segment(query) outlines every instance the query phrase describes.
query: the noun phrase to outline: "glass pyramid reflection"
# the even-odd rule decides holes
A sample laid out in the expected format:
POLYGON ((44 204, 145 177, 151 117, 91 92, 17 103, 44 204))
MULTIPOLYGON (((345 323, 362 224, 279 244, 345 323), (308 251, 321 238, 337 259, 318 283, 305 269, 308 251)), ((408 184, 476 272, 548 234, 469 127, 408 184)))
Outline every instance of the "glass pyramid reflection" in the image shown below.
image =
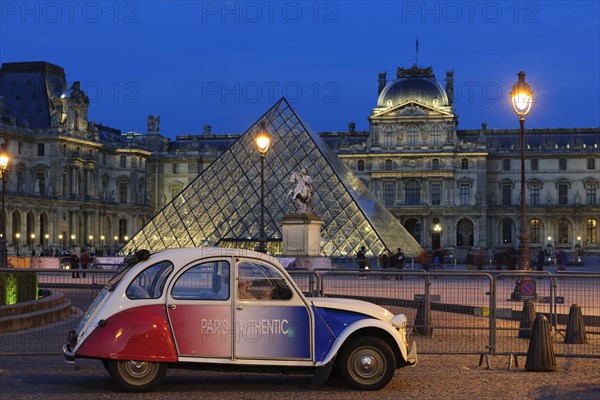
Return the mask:
POLYGON ((315 191, 313 202, 314 211, 323 221, 321 254, 327 257, 354 256, 359 247, 365 245, 369 254, 378 255, 386 248, 394 251, 400 247, 407 256, 417 256, 421 247, 389 211, 372 195, 366 187, 334 153, 318 134, 309 129, 283 97, 167 205, 122 248, 125 253, 139 249, 155 251, 167 248, 209 246, 254 248, 259 236, 260 200, 260 155, 253 141, 263 121, 271 137, 271 146, 265 157, 265 230, 270 254, 280 254, 282 233, 279 221, 294 207, 287 196, 290 186, 289 175, 303 166, 308 168, 315 191))

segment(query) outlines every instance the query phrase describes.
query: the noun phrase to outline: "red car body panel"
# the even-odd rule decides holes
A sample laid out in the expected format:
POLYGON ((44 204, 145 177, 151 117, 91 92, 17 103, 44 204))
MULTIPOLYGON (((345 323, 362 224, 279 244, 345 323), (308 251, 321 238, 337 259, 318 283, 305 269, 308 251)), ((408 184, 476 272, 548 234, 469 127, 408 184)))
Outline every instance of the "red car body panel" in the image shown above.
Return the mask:
POLYGON ((81 357, 162 362, 177 362, 177 354, 173 338, 165 310, 164 305, 148 305, 125 310, 114 315, 107 319, 104 327, 97 326, 77 351, 76 356, 81 357))

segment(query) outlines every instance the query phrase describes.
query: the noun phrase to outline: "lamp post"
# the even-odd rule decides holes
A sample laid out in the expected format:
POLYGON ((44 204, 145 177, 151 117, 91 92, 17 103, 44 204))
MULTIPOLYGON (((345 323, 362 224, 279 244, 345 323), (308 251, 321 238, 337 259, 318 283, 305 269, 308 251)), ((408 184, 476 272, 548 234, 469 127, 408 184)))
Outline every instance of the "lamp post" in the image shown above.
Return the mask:
POLYGON ((103 235, 100 236, 101 244, 101 252, 102 254, 100 255, 104 256, 104 244, 105 236, 103 235))
POLYGON ((521 180, 520 185, 520 269, 525 270, 530 270, 529 235, 527 223, 526 204, 525 161, 524 121, 524 116, 528 114, 531 108, 533 99, 533 94, 531 88, 525 81, 525 73, 522 71, 518 73, 518 80, 511 90, 511 99, 513 108, 515 113, 520 116, 520 176, 521 180))
POLYGON ((45 242, 43 245, 43 249, 41 250, 45 253, 48 253, 49 251, 49 234, 45 234, 44 236, 45 242))
POLYGON ((73 252, 75 249, 75 240, 76 236, 73 234, 72 233, 70 237, 71 239, 71 245, 73 252))
POLYGON ((7 144, 3 143, 0 149, 0 178, 2 182, 1 205, 1 211, 0 242, 0 268, 7 268, 8 266, 7 250, 6 229, 5 204, 5 199, 6 181, 4 175, 9 163, 9 157, 6 151, 6 145, 7 144))
POLYGON ((30 233, 31 243, 31 255, 34 256, 35 256, 35 239, 36 235, 32 233, 31 235, 30 233))
POLYGON ((61 234, 58 235, 60 248, 61 253, 62 253, 64 249, 63 242, 63 235, 61 234))
POLYGON ((20 233, 16 233, 15 235, 16 239, 16 253, 17 257, 20 257, 19 248, 19 243, 21 235, 20 233))
POLYGON ((257 147, 261 155, 260 180, 261 191, 260 200, 261 213, 260 214, 259 246, 258 251, 266 254, 266 245, 265 228, 264 215, 265 211, 264 196, 264 160, 270 144, 270 137, 266 129, 264 122, 260 122, 260 129, 255 139, 257 147))

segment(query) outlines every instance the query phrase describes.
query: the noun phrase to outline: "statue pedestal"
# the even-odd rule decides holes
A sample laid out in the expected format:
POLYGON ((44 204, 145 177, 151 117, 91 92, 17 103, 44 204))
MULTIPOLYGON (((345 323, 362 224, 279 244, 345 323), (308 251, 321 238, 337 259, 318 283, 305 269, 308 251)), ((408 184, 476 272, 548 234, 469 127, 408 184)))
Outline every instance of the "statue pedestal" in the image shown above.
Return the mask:
POLYGON ((283 235, 283 255, 286 257, 297 257, 294 263, 296 268, 306 268, 311 270, 317 268, 331 268, 331 262, 329 258, 321 257, 321 229, 323 222, 315 213, 308 214, 286 214, 281 222, 283 235))

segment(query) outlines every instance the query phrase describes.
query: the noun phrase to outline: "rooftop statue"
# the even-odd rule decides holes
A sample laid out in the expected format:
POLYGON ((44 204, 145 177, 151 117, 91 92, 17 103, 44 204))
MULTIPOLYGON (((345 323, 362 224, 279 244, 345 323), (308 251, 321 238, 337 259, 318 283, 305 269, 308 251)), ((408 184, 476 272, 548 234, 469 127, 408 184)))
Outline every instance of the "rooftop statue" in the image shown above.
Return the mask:
POLYGON ((295 205, 299 213, 306 214, 313 212, 312 205, 312 200, 314 196, 314 189, 312 185, 312 179, 308 174, 308 170, 306 167, 302 167, 298 172, 294 171, 291 173, 289 181, 294 184, 293 188, 288 191, 288 196, 295 205))
POLYGON ((149 115, 147 119, 147 124, 148 132, 159 132, 160 128, 160 115, 149 115))

